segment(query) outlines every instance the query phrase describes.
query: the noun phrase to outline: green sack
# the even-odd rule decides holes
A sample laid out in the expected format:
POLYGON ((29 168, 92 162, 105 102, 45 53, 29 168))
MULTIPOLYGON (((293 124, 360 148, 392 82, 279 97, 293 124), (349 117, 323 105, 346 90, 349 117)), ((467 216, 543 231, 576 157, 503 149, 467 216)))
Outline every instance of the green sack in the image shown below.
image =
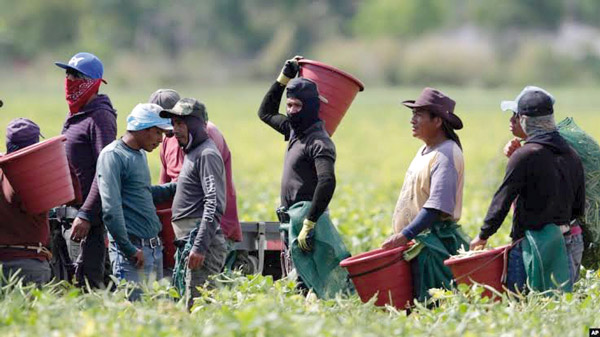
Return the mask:
POLYGON ((564 238, 561 231, 558 226, 552 224, 548 224, 539 230, 525 230, 525 238, 522 243, 523 260, 528 281, 529 286, 534 290, 539 291, 544 291, 552 289, 559 289, 569 292, 573 289, 570 279, 569 264, 564 238))
POLYGON ((303 201, 295 204, 287 211, 290 217, 290 224, 281 224, 280 229, 287 232, 292 261, 298 274, 307 287, 312 290, 320 298, 331 298, 340 292, 351 292, 353 288, 346 270, 338 264, 350 255, 337 231, 331 221, 328 212, 322 214, 315 225, 312 251, 304 252, 298 247, 297 237, 302 228, 303 222, 311 206, 311 202, 303 201))
POLYGON ((558 123, 558 129, 560 134, 577 153, 581 159, 584 168, 586 195, 586 208, 582 226, 584 241, 584 249, 582 261, 582 265, 586 268, 591 269, 598 269, 600 266, 600 147, 596 141, 575 124, 573 118, 569 117, 558 123))
POLYGON ((404 257, 408 261, 412 259, 417 259, 411 263, 416 263, 416 269, 413 274, 414 296, 419 301, 423 301, 429 298, 429 289, 434 288, 443 288, 450 289, 453 279, 453 275, 449 267, 444 265, 444 261, 453 255, 456 255, 459 248, 463 247, 464 250, 468 250, 470 239, 462 230, 460 225, 452 221, 441 221, 433 224, 430 229, 419 234, 415 237, 416 244, 404 253, 404 257))

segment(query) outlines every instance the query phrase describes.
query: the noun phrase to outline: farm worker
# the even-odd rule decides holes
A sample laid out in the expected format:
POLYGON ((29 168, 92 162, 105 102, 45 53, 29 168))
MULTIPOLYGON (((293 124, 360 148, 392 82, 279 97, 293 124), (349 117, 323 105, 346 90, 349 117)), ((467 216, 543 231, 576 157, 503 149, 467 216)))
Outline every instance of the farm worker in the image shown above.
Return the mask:
POLYGON ((175 138, 185 154, 177 182, 177 187, 172 208, 172 224, 178 244, 174 282, 181 290, 184 286, 188 309, 192 308, 193 299, 200 295, 199 288, 208 283, 211 288, 215 284, 209 276, 221 273, 227 254, 226 240, 220 225, 226 206, 226 170, 218 148, 209 136, 207 128, 208 117, 205 105, 193 98, 182 98, 173 108, 161 111, 160 116, 164 118, 171 118, 175 138))
MULTIPOLYGON (((575 218, 571 221, 570 226, 563 226, 561 227, 566 245, 569 261, 570 275, 572 283, 578 280, 584 247, 583 236, 583 231, 577 218, 575 218)), ((528 138, 520 124, 517 112, 517 106, 511 101, 508 102, 501 102, 501 108, 505 111, 511 111, 512 115, 510 119, 510 129, 515 138, 508 142, 504 148, 505 155, 510 158, 510 157, 515 150, 521 147, 521 142, 528 138)), ((532 85, 523 90, 529 90, 536 89, 532 85)), ((540 90, 544 89, 538 88, 540 90)))
POLYGON ((455 101, 437 89, 424 88, 417 99, 404 101, 405 106, 412 109, 412 117, 411 121, 413 137, 420 138, 424 143, 409 166, 393 215, 393 234, 382 244, 385 250, 405 245, 412 240, 416 243, 405 255, 406 259, 411 261, 414 293, 416 298, 421 301, 429 297, 428 290, 432 288, 449 287, 453 276, 448 267, 444 266, 443 261, 456 253, 461 247, 468 250, 469 240, 457 223, 461 215, 464 175, 464 160, 460 140, 455 131, 462 128, 463 124, 459 117, 454 113, 455 101))
MULTIPOLYGON (((2 219, 0 226, 0 266, 3 276, 0 280, 0 284, 4 283, 3 278, 8 279, 9 275, 15 273, 20 269, 20 276, 24 278, 24 282, 42 284, 48 282, 51 278, 51 271, 49 263, 52 254, 46 247, 49 242, 49 228, 47 212, 36 214, 28 213, 22 204, 18 195, 14 190, 4 173, 0 170, 0 183, 2 190, 0 197, 0 215, 2 219)), ((40 129, 33 121, 23 118, 18 118, 13 120, 8 124, 6 132, 6 145, 8 154, 38 142, 40 135, 40 129)))
POLYGON ((505 109, 516 111, 521 127, 527 136, 525 143, 511 154, 503 181, 493 198, 479 234, 471 243, 471 249, 485 246, 487 239, 499 229, 512 204, 516 199, 511 234, 513 246, 509 253, 507 280, 507 287, 514 291, 523 291, 527 282, 534 290, 543 291, 557 287, 570 292, 571 286, 570 267, 563 232, 569 232, 571 220, 584 214, 585 200, 585 193, 583 169, 581 161, 575 152, 558 133, 554 119, 553 110, 554 98, 545 90, 535 87, 526 87, 514 101, 503 102, 501 106, 505 109))
POLYGON ((265 123, 283 135, 288 144, 284 162, 283 173, 281 183, 281 206, 286 209, 301 201, 311 201, 311 207, 303 223, 302 229, 297 238, 299 247, 304 251, 311 251, 311 240, 316 222, 327 208, 335 190, 336 182, 334 166, 336 158, 336 150, 333 142, 324 127, 323 121, 318 116, 321 98, 314 82, 305 78, 294 78, 299 70, 298 57, 286 61, 279 76, 264 97, 258 112, 260 119, 265 123), (279 114, 278 110, 283 93, 287 85, 286 115, 279 114))
POLYGON ((103 220, 111 236, 110 251, 114 274, 118 279, 139 282, 153 278, 162 279, 163 268, 162 245, 158 235, 161 229, 161 224, 156 213, 155 203, 171 200, 175 192, 175 184, 171 183, 163 185, 151 186, 151 178, 146 156, 146 152, 151 152, 160 145, 164 131, 173 129, 169 120, 158 117, 162 107, 154 104, 145 103, 136 105, 127 118, 127 130, 124 136, 105 147, 100 154, 97 165, 97 180, 102 203, 103 220))
MULTIPOLYGON (((242 233, 237 210, 236 191, 233 180, 232 165, 232 156, 226 141, 224 137, 215 124, 207 120, 206 127, 208 136, 215 144, 224 162, 226 175, 226 207, 220 222, 220 226, 226 239, 228 254, 230 257, 234 250, 235 242, 242 242, 242 233)), ((161 164, 159 184, 165 183, 177 180, 183 164, 185 151, 176 137, 167 137, 163 141, 160 151, 161 164)), ((159 89, 150 96, 150 103, 154 103, 159 105, 164 109, 171 109, 179 101, 180 97, 176 91, 171 89, 159 89)))
POLYGON ((66 70, 65 91, 69 110, 61 132, 67 137, 66 145, 67 157, 80 185, 80 192, 83 202, 75 207, 65 206, 56 209, 57 216, 64 218, 64 236, 71 260, 75 263, 75 274, 78 284, 85 284, 85 280, 94 287, 103 287, 108 280, 109 270, 106 270, 108 262, 105 227, 102 222, 101 202, 96 179, 96 163, 101 150, 108 144, 115 140, 117 131, 116 112, 108 96, 98 93, 100 85, 107 82, 103 79, 103 64, 94 54, 82 52, 73 56, 68 63, 55 62, 57 66, 66 70))

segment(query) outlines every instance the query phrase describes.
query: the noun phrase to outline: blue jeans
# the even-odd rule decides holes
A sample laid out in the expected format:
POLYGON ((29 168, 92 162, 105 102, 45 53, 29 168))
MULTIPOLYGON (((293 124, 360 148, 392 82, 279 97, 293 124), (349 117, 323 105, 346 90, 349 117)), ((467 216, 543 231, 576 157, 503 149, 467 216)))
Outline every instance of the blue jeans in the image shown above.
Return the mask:
MULTIPOLYGON (((19 272, 19 276, 23 278, 24 283, 34 283, 40 285, 44 284, 50 281, 51 277, 51 273, 50 266, 48 261, 42 261, 32 258, 24 258, 22 259, 17 259, 5 261, 0 261, 0 269, 2 270, 4 277, 8 279, 10 275, 19 272)), ((2 283, 2 279, 0 279, 0 286, 2 283)))
POLYGON ((162 244, 153 248, 146 246, 133 245, 142 250, 144 255, 144 267, 139 269, 135 267, 135 262, 118 250, 116 243, 111 241, 109 251, 114 275, 120 280, 125 280, 137 283, 156 280, 163 278, 163 249, 162 244))
POLYGON ((507 281, 506 281, 508 289, 514 292, 521 292, 525 291, 526 287, 527 274, 526 273, 523 258, 521 242, 520 242, 511 249, 508 254, 507 277, 507 281))
POLYGON ((573 284, 576 282, 579 277, 579 273, 581 264, 582 256, 584 248, 583 236, 580 232, 580 234, 570 235, 565 235, 564 238, 566 246, 569 259, 569 265, 571 280, 573 284))

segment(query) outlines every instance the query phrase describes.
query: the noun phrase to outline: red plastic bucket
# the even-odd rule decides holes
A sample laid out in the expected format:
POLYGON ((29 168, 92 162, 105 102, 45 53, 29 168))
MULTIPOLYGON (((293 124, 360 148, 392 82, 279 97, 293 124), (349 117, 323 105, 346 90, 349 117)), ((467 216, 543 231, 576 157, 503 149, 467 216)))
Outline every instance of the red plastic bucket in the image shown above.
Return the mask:
POLYGON ((362 82, 353 76, 334 67, 312 60, 302 59, 298 61, 300 68, 300 76, 307 78, 315 82, 318 86, 319 94, 327 99, 328 103, 321 102, 319 113, 320 118, 325 122, 325 128, 330 135, 334 133, 358 92, 364 90, 364 86, 362 82))
POLYGON ((63 134, 24 148, 4 156, 0 157, 0 166, 14 189, 21 199, 26 210, 31 213, 36 214, 46 212, 52 208, 72 201, 75 197, 71 176, 64 143, 67 139, 63 134))
POLYGON ((348 258, 340 262, 340 266, 346 268, 360 297, 363 302, 369 301, 373 296, 377 295, 376 306, 383 306, 386 304, 390 304, 400 309, 408 308, 411 304, 413 299, 412 274, 409 262, 405 261, 402 253, 409 247, 403 246, 397 248, 388 250, 378 249, 348 258))
POLYGON ((160 220, 162 225, 162 229, 159 235, 163 244, 163 263, 165 268, 174 268, 175 264, 175 253, 176 249, 174 243, 175 237, 173 228, 171 220, 172 216, 171 207, 171 202, 156 205, 157 210, 157 214, 160 220))
MULTIPOLYGON (((456 283, 473 284, 474 282, 490 286, 501 293, 505 291, 502 280, 505 264, 506 253, 510 245, 506 245, 500 247, 488 250, 478 254, 462 258, 451 258, 444 261, 444 264, 450 268, 453 274, 456 283)), ((487 290, 481 296, 493 297, 491 291, 487 290)))

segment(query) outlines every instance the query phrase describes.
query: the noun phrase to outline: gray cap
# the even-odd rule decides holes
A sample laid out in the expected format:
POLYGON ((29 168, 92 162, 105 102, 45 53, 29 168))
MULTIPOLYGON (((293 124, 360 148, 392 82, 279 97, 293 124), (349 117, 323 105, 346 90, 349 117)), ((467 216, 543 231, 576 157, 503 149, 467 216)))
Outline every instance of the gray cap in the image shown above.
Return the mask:
POLYGON ((172 109, 163 109, 160 113, 160 117, 165 118, 192 116, 199 118, 205 123, 208 121, 208 116, 206 110, 205 105, 197 100, 192 98, 183 98, 178 101, 172 109))
POLYGON ((180 99, 180 95, 175 90, 171 89, 159 89, 151 95, 149 99, 149 103, 156 104, 160 106, 164 109, 172 109, 175 105, 180 99))

